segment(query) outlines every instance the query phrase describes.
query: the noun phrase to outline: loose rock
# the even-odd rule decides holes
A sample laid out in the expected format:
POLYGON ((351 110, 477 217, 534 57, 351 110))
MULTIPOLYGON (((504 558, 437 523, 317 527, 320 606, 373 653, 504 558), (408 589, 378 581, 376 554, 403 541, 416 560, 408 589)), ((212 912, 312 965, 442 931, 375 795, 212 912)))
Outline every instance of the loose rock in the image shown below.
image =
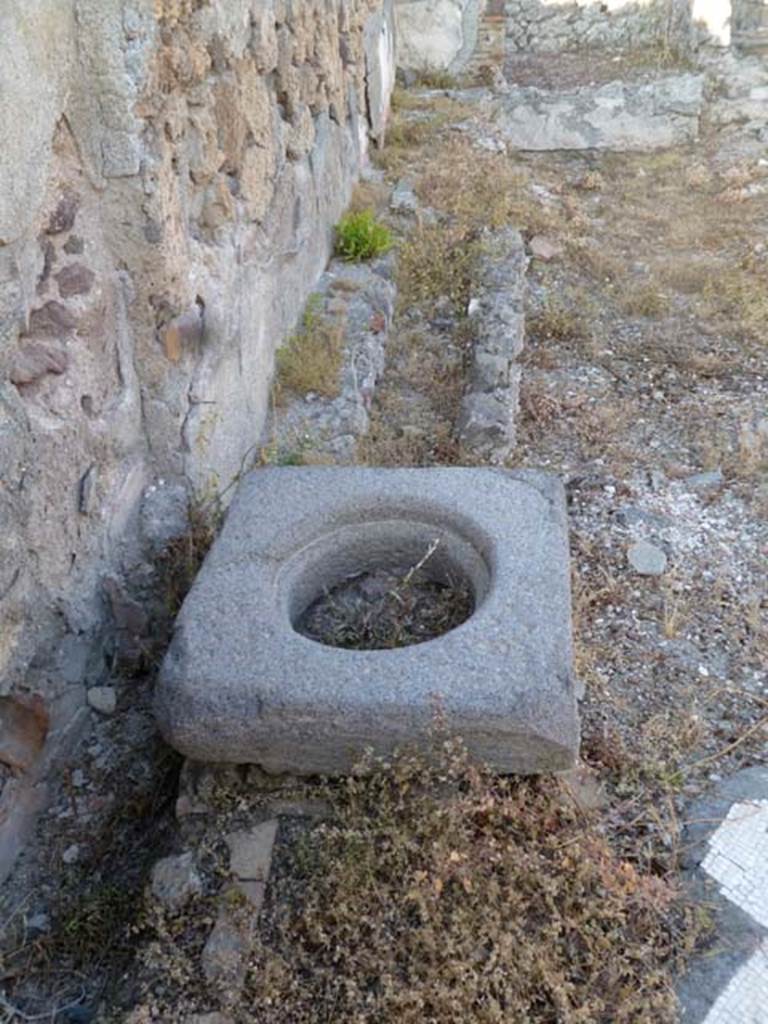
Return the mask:
POLYGON ((715 470, 703 472, 695 474, 687 478, 686 481, 688 488, 697 492, 704 492, 717 490, 724 485, 724 479, 722 471, 719 468, 715 470))
POLYGON ((543 261, 549 261, 563 254, 564 250, 563 246, 553 240, 541 235, 537 235, 532 238, 529 244, 529 248, 532 256, 537 259, 543 261))
POLYGON ((62 861, 67 865, 72 865, 78 861, 80 853, 80 848, 78 844, 72 844, 62 853, 62 861))
POLYGON ((629 562, 633 569, 641 575, 657 576, 665 572, 667 565, 667 557, 662 549, 646 541, 640 541, 630 546, 627 553, 629 562))
POLYGON ((115 712, 117 703, 116 692, 113 687, 103 686, 98 686, 90 688, 87 695, 88 704, 95 710, 104 715, 110 715, 115 712))
POLYGON ((230 834, 225 838, 230 850, 230 866, 233 874, 241 880, 266 881, 269 875, 273 847, 278 828, 278 821, 272 820, 258 825, 251 829, 230 834))
POLYGON ((166 857, 156 863, 152 871, 151 886, 152 895, 168 910, 177 910, 190 898, 202 893, 202 882, 194 862, 194 856, 190 851, 179 855, 166 857))

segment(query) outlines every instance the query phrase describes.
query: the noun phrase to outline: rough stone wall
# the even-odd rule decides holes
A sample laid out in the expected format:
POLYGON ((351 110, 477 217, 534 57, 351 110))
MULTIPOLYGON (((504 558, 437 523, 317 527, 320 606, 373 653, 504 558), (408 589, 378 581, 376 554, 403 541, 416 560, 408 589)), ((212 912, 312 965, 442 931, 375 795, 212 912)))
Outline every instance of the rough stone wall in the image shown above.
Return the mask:
POLYGON ((476 48, 480 23, 486 0, 396 0, 398 35, 398 65, 404 69, 414 71, 448 71, 454 74, 463 70, 471 59, 476 48))
MULTIPOLYGON (((104 623, 126 630, 152 629, 124 591, 124 579, 149 570, 144 560, 187 489, 200 492, 226 485, 248 458, 265 418, 274 349, 292 326, 330 253, 332 226, 344 208, 371 141, 381 141, 394 74, 394 17, 389 0, 6 0, 0 6, 0 137, 3 141, 3 173, 0 179, 0 695, 40 693, 47 727, 54 733, 84 706, 84 685, 104 675, 104 623)), ((5 725, 0 702, 0 761, 5 725)))
POLYGON ((689 0, 593 0, 506 0, 507 53, 551 53, 599 48, 628 50, 658 46, 685 51, 693 40, 689 0))

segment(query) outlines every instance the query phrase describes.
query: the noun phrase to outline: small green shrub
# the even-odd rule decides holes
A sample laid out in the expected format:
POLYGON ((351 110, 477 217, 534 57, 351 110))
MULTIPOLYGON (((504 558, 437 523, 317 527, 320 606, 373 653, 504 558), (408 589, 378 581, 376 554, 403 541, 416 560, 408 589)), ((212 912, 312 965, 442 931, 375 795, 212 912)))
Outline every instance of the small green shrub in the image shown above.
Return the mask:
POLYGON ((360 212, 350 213, 344 216, 336 228, 336 254, 347 261, 354 262, 372 259, 385 253, 391 248, 393 241, 391 233, 387 227, 377 221, 372 210, 364 210, 360 212))

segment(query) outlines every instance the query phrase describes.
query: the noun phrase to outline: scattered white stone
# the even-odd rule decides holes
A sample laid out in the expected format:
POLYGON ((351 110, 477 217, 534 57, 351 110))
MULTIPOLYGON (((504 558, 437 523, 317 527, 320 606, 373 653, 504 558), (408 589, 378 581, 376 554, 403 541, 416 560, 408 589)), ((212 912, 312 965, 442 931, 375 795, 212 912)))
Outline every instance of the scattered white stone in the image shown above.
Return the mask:
POLYGON ((724 482, 724 478, 721 469, 699 473, 693 475, 689 477, 685 481, 689 489, 699 492, 703 492, 716 490, 723 486, 724 482))
POLYGON ((667 557, 663 550, 647 541, 642 540, 630 545, 627 554, 629 563, 636 572, 642 575, 656 576, 664 573, 667 567, 667 557))
POLYGON ((65 864, 70 865, 76 863, 79 858, 80 852, 80 848, 78 844, 73 844, 64 851, 62 855, 62 860, 65 864))
POLYGON ((194 862, 194 856, 190 851, 182 854, 163 858, 154 865, 151 878, 151 891, 153 896, 168 909, 175 910, 182 906, 189 898, 202 892, 202 882, 194 862))
POLYGON ((531 253, 534 258, 545 262, 556 258, 562 255, 564 251, 563 246, 548 237, 541 235, 537 235, 532 238, 529 244, 529 248, 531 253))
POLYGON ((117 702, 115 688, 106 686, 97 686, 89 689, 87 695, 87 699, 90 706, 95 710, 104 715, 110 715, 115 712, 117 702))
POLYGON ((415 193, 410 183, 405 181, 399 181, 394 188, 390 201, 390 208, 393 212, 405 214, 414 214, 418 209, 419 204, 415 193))

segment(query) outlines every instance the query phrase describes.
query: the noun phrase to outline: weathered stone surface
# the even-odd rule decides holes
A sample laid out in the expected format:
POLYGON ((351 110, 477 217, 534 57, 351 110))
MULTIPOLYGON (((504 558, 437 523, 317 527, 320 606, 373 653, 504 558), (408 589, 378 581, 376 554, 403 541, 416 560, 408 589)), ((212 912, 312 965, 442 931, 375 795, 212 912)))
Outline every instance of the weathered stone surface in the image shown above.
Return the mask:
POLYGON ((95 275, 93 271, 81 264, 75 263, 66 266, 55 275, 61 298, 66 299, 74 296, 87 294, 91 289, 95 280, 95 275))
POLYGON ((29 319, 30 333, 41 336, 56 337, 71 331, 77 324, 77 317, 61 303, 52 299, 42 307, 31 312, 29 319))
POLYGON ((311 437, 314 457, 330 457, 336 462, 355 462, 358 438, 368 432, 371 407, 377 384, 385 366, 385 352, 395 308, 395 287, 391 280, 393 267, 391 259, 386 257, 369 263, 353 264, 334 259, 319 281, 315 293, 322 300, 315 302, 313 316, 341 334, 343 341, 342 363, 339 375, 338 392, 335 396, 305 395, 286 396, 288 402, 268 418, 262 445, 279 459, 290 457, 300 449, 304 438, 311 437))
POLYGON ((50 373, 58 375, 65 372, 68 363, 66 351, 53 344, 40 341, 31 341, 22 344, 11 358, 8 377, 14 385, 21 386, 28 385, 50 373))
POLYGON ((547 262, 550 261, 563 254, 564 250, 562 245, 551 239, 541 235, 536 235, 530 240, 529 247, 532 256, 536 259, 547 262))
POLYGON ((50 235, 56 235, 71 230, 74 225, 79 205, 79 198, 72 194, 62 196, 50 217, 45 232, 50 235))
POLYGON ((189 495, 187 486, 182 482, 169 482, 161 479, 146 489, 143 496, 140 511, 140 526, 142 536, 151 553, 157 555, 167 548, 168 544, 182 536, 189 528, 189 495))
POLYGON ((522 237, 517 230, 509 228, 497 232, 488 240, 487 253, 483 258, 477 284, 469 305, 470 318, 476 329, 469 388, 462 401, 457 428, 462 446, 492 464, 502 464, 512 451, 515 443, 515 419, 519 402, 520 369, 515 361, 523 349, 525 332, 524 315, 525 276, 527 261, 522 237))
MULTIPOLYGON (((695 39, 696 31, 692 23, 692 5, 684 0, 647 0, 641 4, 633 0, 609 0, 605 3, 596 3, 591 0, 578 0, 568 3, 546 3, 541 0, 505 0, 507 49, 512 53, 548 53, 617 50, 622 51, 658 47, 662 38, 677 50, 686 51, 695 39)), ((698 4, 694 5, 693 17, 711 16, 716 5, 698 4)))
POLYGON ((202 881, 196 867, 193 852, 186 852, 182 854, 163 858, 154 865, 151 878, 151 893, 163 906, 172 911, 178 910, 192 897, 202 893, 202 881))
POLYGON ((532 87, 513 87, 496 101, 494 120, 511 146, 522 151, 608 149, 621 151, 648 150, 668 147, 695 140, 698 136, 700 115, 703 103, 703 75, 681 74, 638 83, 613 82, 597 87, 585 87, 564 92, 546 91, 532 87))
POLYGON ((168 479, 202 495, 226 487, 252 459, 267 415, 275 348, 294 327, 330 256, 333 231, 373 145, 383 138, 394 71, 393 0, 314 0, 306 4, 243 0, 197 4, 144 0, 5 0, 0 6, 0 130, 4 164, 0 184, 0 480, 0 692, 38 688, 49 704, 86 708, 86 687, 103 681, 104 661, 95 657, 87 672, 57 672, 59 646, 66 635, 79 638, 87 650, 142 654, 151 640, 151 591, 146 562, 182 529, 181 501, 141 503, 150 483, 168 479))
POLYGON ((715 491, 723 487, 724 483, 724 477, 722 472, 719 468, 715 470, 706 471, 689 476, 685 481, 688 488, 699 493, 703 493, 715 491))
POLYGON ((287 467, 253 472, 241 483, 226 523, 182 609, 156 692, 156 712, 165 737, 181 751, 198 760, 260 763, 271 772, 345 772, 367 745, 384 754, 404 742, 421 739, 429 727, 438 693, 447 718, 474 751, 501 771, 531 772, 570 767, 578 744, 578 722, 572 669, 567 541, 563 491, 558 481, 544 474, 475 469, 384 470, 287 467), (395 556, 415 562, 437 536, 442 543, 431 562, 433 573, 456 573, 468 580, 476 596, 476 612, 460 627, 430 642, 391 651, 344 651, 315 643, 296 632, 292 624, 323 587, 395 556))
POLYGON ((478 22, 481 6, 480 0, 398 0, 397 10, 398 24, 398 67, 409 70, 442 70, 459 71, 469 60, 477 42, 478 22))

